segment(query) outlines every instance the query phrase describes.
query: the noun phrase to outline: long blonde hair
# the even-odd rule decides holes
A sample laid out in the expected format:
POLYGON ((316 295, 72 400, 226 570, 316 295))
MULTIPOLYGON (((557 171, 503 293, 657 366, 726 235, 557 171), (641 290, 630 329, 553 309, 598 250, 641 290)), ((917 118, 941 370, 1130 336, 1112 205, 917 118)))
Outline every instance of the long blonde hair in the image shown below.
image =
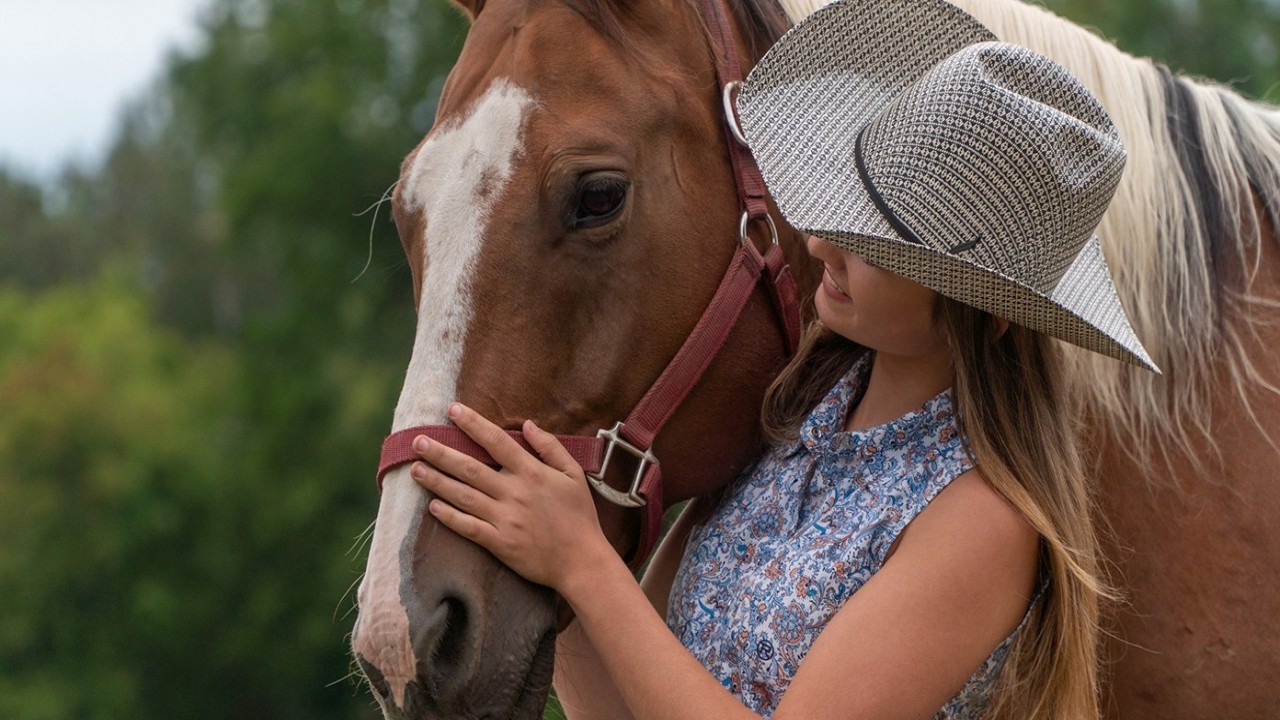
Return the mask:
MULTIPOLYGON (((1040 575, 1045 588, 1006 657, 995 695, 987 709, 986 718, 1072 720, 1098 717, 1098 643, 1100 599, 1113 597, 1100 573, 1098 542, 1082 455, 1075 393, 1066 388, 1060 347, 1045 335, 1012 324, 1002 334, 994 316, 939 295, 935 311, 936 324, 953 349, 952 405, 969 454, 988 484, 1022 514, 1041 537, 1040 575)), ((870 351, 841 337, 816 321, 809 327, 798 353, 767 390, 762 416, 766 437, 775 442, 794 438, 805 415, 859 356, 870 351)))

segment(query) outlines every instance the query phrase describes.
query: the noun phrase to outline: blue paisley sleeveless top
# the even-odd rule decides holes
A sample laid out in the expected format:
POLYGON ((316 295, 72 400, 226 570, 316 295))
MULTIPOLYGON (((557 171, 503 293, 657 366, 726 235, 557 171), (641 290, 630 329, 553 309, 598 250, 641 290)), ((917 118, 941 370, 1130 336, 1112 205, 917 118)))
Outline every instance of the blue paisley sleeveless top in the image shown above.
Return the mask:
MULTIPOLYGON (((730 488, 710 517, 692 531, 671 591, 667 621, 674 634, 719 681, 756 713, 769 718, 818 634, 849 597, 881 568, 894 541, 905 527, 952 480, 972 467, 951 410, 949 389, 914 411, 882 426, 851 432, 842 430, 852 404, 859 399, 871 359, 863 357, 807 417, 794 444, 774 446, 730 488)), ((937 713, 935 720, 979 718, 989 699, 1015 631, 999 645, 958 694, 937 713)))

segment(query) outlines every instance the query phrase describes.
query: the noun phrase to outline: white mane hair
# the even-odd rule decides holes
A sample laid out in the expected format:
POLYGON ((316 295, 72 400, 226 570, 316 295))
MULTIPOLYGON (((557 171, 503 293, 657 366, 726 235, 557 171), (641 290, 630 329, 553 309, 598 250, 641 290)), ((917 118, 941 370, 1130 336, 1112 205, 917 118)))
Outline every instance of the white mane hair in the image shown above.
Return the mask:
MULTIPOLYGON (((1246 99, 1223 85, 1174 75, 1162 65, 1124 53, 1099 36, 1040 7, 1013 0, 951 0, 985 24, 1001 40, 1026 46, 1059 62, 1091 89, 1111 115, 1128 152, 1127 166, 1113 202, 1098 231, 1118 290, 1138 335, 1164 374, 1162 378, 1086 351, 1069 352, 1068 370, 1076 384, 1088 391, 1094 419, 1102 419, 1122 447, 1135 454, 1155 448, 1167 461, 1175 451, 1217 446, 1210 441, 1210 394, 1236 393, 1243 408, 1258 423, 1251 406, 1259 390, 1280 394, 1246 352, 1246 344, 1280 309, 1278 299, 1258 297, 1248 291, 1260 267, 1263 242, 1274 242, 1280 216, 1280 110, 1246 99)), ((831 0, 779 0, 794 24, 831 0)))

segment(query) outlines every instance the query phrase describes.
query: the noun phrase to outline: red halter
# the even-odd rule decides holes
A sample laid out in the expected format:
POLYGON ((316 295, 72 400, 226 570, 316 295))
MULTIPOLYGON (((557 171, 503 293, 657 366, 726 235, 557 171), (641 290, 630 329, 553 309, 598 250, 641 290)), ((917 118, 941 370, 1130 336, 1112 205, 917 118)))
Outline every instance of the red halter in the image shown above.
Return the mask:
MULTIPOLYGON (((702 0, 711 39, 727 117, 724 126, 742 213, 739 229, 740 243, 713 299, 679 351, 626 418, 609 429, 600 429, 595 436, 556 436, 585 471, 589 484, 606 500, 625 507, 643 507, 640 542, 627 561, 633 568, 643 562, 658 540, 663 509, 660 463, 651 450, 654 440, 720 350, 761 279, 769 293, 786 336, 788 355, 795 352, 799 339, 800 315, 795 286, 768 212, 765 183, 742 138, 731 96, 742 77, 735 44, 721 0, 702 0), (636 465, 627 491, 620 491, 604 482, 611 462, 620 451, 635 459, 636 465), (748 235, 750 223, 763 221, 770 231, 770 244, 762 255, 748 235)), ((419 459, 411 447, 415 437, 424 435, 495 467, 497 463, 478 445, 453 425, 429 425, 407 428, 391 434, 383 443, 377 481, 380 491, 384 476, 392 469, 419 459)), ((525 448, 532 451, 519 431, 507 432, 525 448)))

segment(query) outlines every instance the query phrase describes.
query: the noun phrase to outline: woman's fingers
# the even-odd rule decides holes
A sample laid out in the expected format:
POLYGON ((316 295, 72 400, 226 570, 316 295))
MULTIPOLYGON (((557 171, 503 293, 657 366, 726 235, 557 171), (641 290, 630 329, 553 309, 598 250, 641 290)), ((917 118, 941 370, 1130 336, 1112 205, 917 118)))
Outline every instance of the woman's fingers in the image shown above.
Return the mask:
POLYGON ((448 409, 449 418, 473 440, 487 451, 500 466, 507 469, 519 471, 529 467, 532 456, 501 428, 467 406, 454 402, 448 409))
POLYGON ((424 437, 415 438, 415 451, 426 461, 414 463, 409 473, 436 496, 429 503, 429 511, 440 523, 462 537, 483 546, 509 567, 533 582, 555 586, 561 576, 561 552, 573 545, 612 552, 600 529, 596 511, 581 468, 557 438, 528 421, 524 426, 525 437, 538 456, 530 453, 505 432, 470 409, 455 403, 448 414, 456 425, 490 453, 504 467, 499 472, 466 455, 424 437))
POLYGON ((552 434, 542 430, 532 419, 524 421, 523 432, 530 445, 547 465, 565 474, 576 478, 582 476, 582 468, 560 441, 552 434))
POLYGON ((448 476, 422 462, 415 462, 410 469, 411 476, 427 489, 452 506, 468 514, 488 522, 495 517, 496 505, 494 498, 477 488, 448 476))
POLYGON ((429 504, 429 511, 436 519, 456 534, 488 549, 493 550, 499 541, 498 531, 493 525, 481 519, 466 513, 439 499, 432 499, 429 504))
POLYGON ((414 439, 414 449, 421 458, 438 470, 471 486, 492 497, 502 497, 504 488, 503 479, 498 472, 477 460, 442 443, 431 440, 424 436, 420 436, 414 439))

